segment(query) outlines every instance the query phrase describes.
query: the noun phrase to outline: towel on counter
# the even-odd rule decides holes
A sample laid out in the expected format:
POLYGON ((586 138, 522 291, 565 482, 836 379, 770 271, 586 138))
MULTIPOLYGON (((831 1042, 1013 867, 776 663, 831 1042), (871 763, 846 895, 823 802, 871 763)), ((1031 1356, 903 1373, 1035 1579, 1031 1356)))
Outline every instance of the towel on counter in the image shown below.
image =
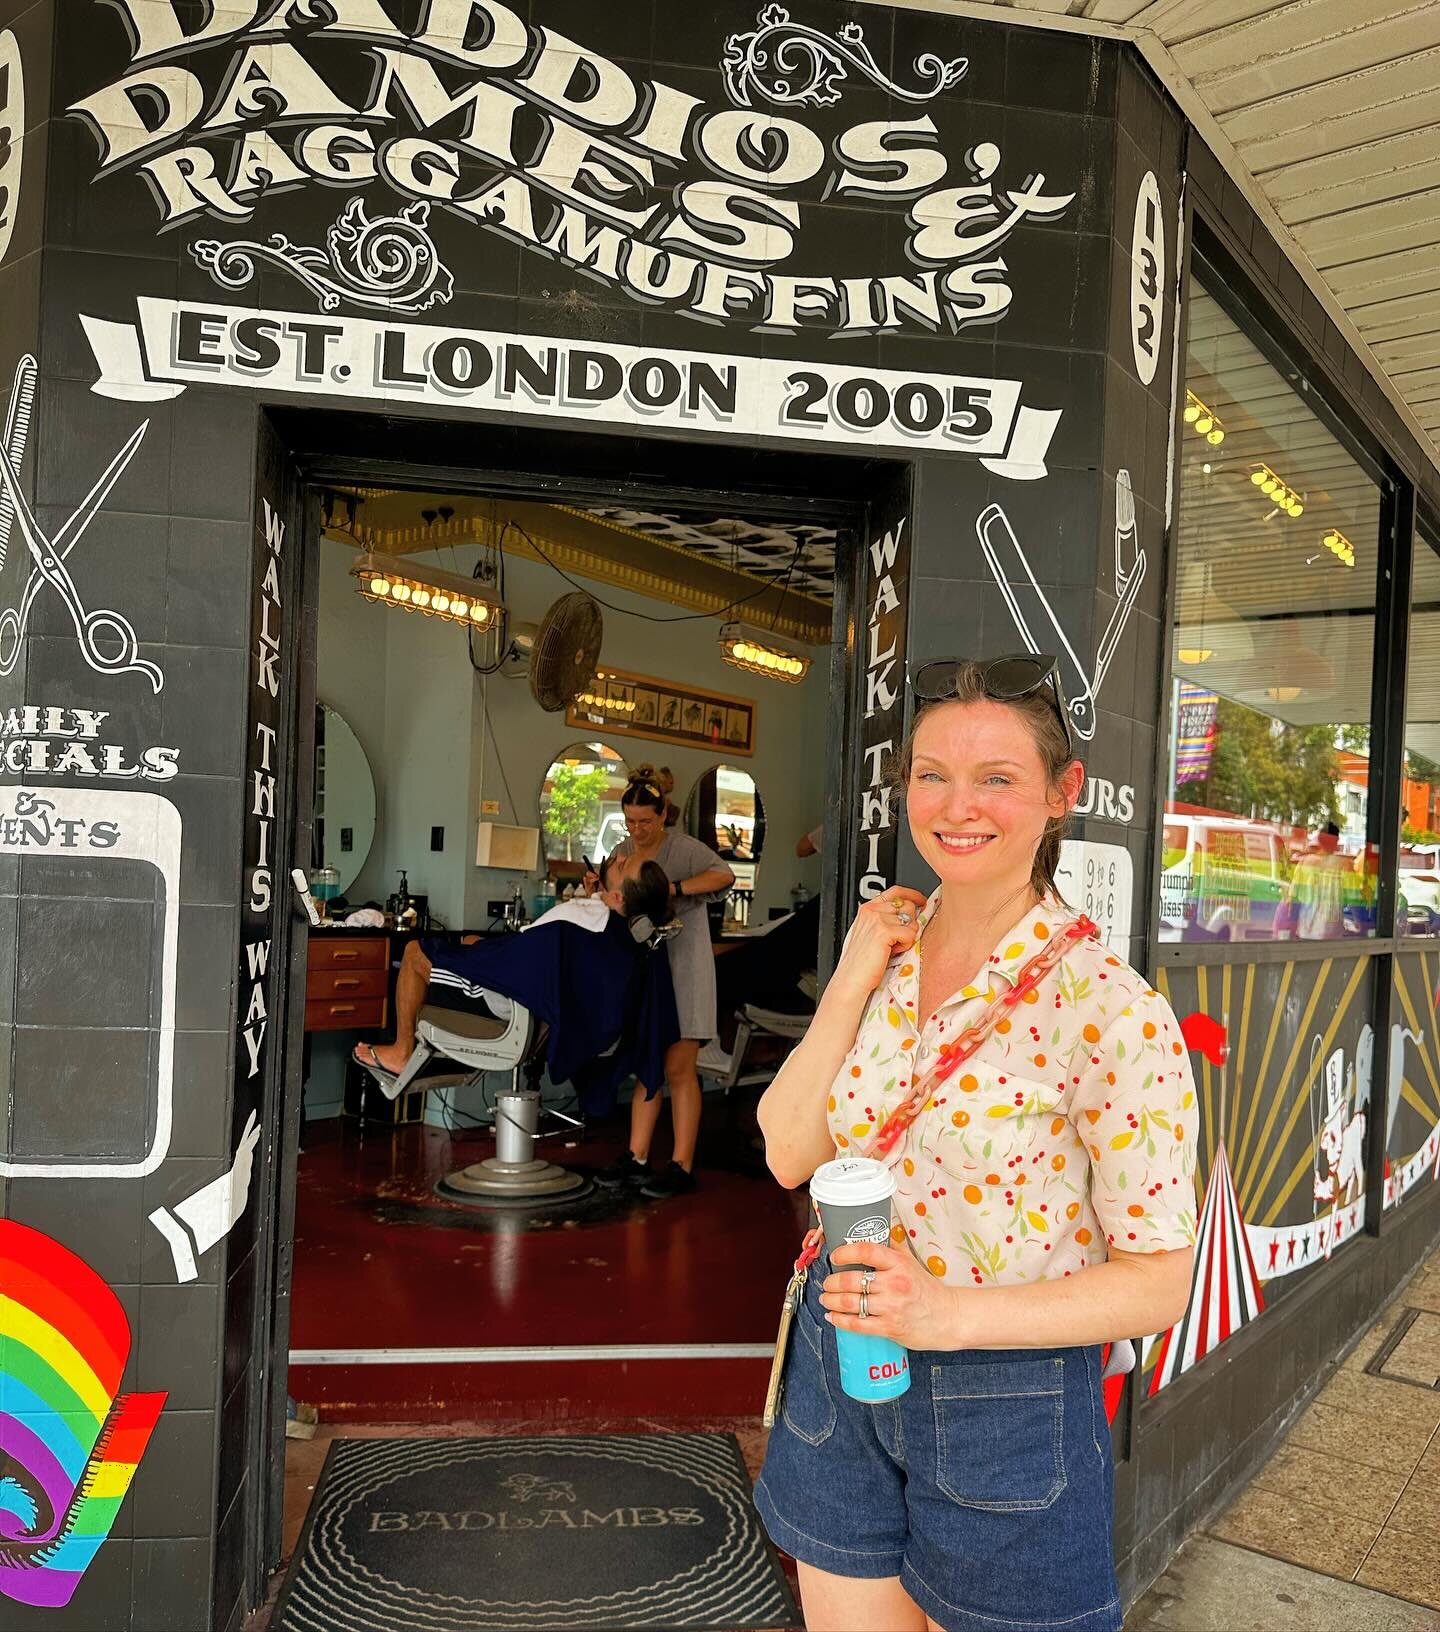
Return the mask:
POLYGON ((652 1097, 664 1086, 664 1053, 680 1036, 667 947, 639 944, 624 918, 612 911, 600 933, 561 917, 535 924, 525 934, 487 937, 467 945, 424 940, 421 945, 432 964, 431 986, 437 995, 482 1000, 487 991, 514 1000, 550 1026, 545 1063, 552 1081, 573 1084, 585 1114, 598 1115, 613 1109, 620 1084, 634 1074, 652 1097))

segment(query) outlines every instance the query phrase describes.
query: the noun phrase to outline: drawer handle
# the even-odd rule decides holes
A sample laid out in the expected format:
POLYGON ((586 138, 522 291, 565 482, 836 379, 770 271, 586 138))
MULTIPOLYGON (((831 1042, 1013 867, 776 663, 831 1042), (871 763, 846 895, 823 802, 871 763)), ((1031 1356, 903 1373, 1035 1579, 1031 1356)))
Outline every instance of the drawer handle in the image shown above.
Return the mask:
POLYGON ((357 950, 351 948, 349 949, 335 949, 333 956, 336 962, 348 961, 352 962, 358 960, 359 954, 357 950))
POLYGON ((361 983, 359 979, 355 977, 336 977, 333 982, 336 989, 352 989, 358 987, 361 983))
POLYGON ((349 1014, 356 1012, 356 1004, 332 1003, 329 1007, 329 1011, 332 1015, 349 1014))

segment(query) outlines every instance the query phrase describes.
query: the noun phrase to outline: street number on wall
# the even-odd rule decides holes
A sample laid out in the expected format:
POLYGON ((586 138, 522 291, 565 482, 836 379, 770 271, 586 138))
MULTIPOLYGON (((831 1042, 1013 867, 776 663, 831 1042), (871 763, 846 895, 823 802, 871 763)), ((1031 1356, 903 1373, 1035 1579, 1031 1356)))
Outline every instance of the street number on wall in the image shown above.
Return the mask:
POLYGON ((1164 231, 1158 183, 1153 172, 1147 172, 1140 183, 1136 203, 1132 237, 1131 264, 1131 296, 1132 342, 1137 372, 1142 383, 1149 386, 1157 369, 1163 323, 1164 231))
POLYGON ((25 120, 22 68, 18 44, 13 29, 0 33, 0 263, 4 260, 10 243, 19 197, 22 148, 25 120))

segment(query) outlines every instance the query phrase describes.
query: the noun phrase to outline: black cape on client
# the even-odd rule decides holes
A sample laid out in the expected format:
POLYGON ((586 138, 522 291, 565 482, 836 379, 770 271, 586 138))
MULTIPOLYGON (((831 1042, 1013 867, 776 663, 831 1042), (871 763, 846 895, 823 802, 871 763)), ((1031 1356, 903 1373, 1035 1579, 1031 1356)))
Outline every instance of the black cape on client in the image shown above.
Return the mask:
POLYGON ((664 1084, 664 1053, 679 1037, 679 1024, 667 947, 637 941, 628 922, 614 912, 599 933, 568 922, 543 923, 524 933, 483 939, 467 945, 429 941, 422 944, 435 969, 463 981, 464 987, 433 979, 426 1000, 447 1008, 465 1007, 464 996, 480 1000, 485 990, 512 999, 549 1026, 545 1063, 552 1082, 572 1083, 586 1115, 603 1115, 615 1107, 618 1085, 634 1074, 652 1098, 664 1084))

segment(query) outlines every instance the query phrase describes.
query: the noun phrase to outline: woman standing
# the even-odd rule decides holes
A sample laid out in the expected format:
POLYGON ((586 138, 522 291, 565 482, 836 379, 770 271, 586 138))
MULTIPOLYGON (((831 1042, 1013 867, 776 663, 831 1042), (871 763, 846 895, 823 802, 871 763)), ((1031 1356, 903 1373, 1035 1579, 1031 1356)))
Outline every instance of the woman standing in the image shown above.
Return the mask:
POLYGON ((669 879, 681 932, 668 946, 682 1038, 666 1052, 665 1075, 670 1090, 674 1139, 673 1160, 660 1174, 651 1172, 647 1159, 664 1098, 658 1087, 651 1098, 638 1085, 632 1097, 629 1151, 595 1178, 606 1187, 637 1184, 644 1196, 659 1199, 694 1190, 693 1168, 701 1111, 701 1091, 696 1062, 701 1045, 716 1034, 716 974, 705 900, 734 884, 734 872, 711 849, 693 837, 666 828, 667 796, 656 780, 641 776, 631 779, 620 801, 628 836, 613 852, 625 878, 639 871, 645 862, 656 862, 669 879))
POLYGON ((1193 1158, 1198 1115, 1188 1057, 1173 1012, 1142 977, 1102 947, 1054 888, 1062 828, 1084 782, 1049 657, 927 664, 914 683, 921 709, 895 769, 911 835, 941 884, 930 898, 899 887, 862 906, 812 1025, 760 1102, 769 1165, 784 1186, 796 1188, 836 1154, 873 1155, 892 1167, 897 1184, 891 1246, 841 1246, 812 1270, 790 1344, 783 1415, 771 1436, 755 1499, 773 1540, 798 1559, 808 1629, 854 1632, 1116 1632, 1122 1620, 1113 1564, 1111 1448, 1100 1385, 1099 1345, 1109 1339, 1164 1330, 1182 1315, 1189 1295, 1195 1222, 1193 1158), (912 1351, 909 1392, 879 1405, 856 1402, 840 1390, 833 1327, 891 1337, 912 1351))

